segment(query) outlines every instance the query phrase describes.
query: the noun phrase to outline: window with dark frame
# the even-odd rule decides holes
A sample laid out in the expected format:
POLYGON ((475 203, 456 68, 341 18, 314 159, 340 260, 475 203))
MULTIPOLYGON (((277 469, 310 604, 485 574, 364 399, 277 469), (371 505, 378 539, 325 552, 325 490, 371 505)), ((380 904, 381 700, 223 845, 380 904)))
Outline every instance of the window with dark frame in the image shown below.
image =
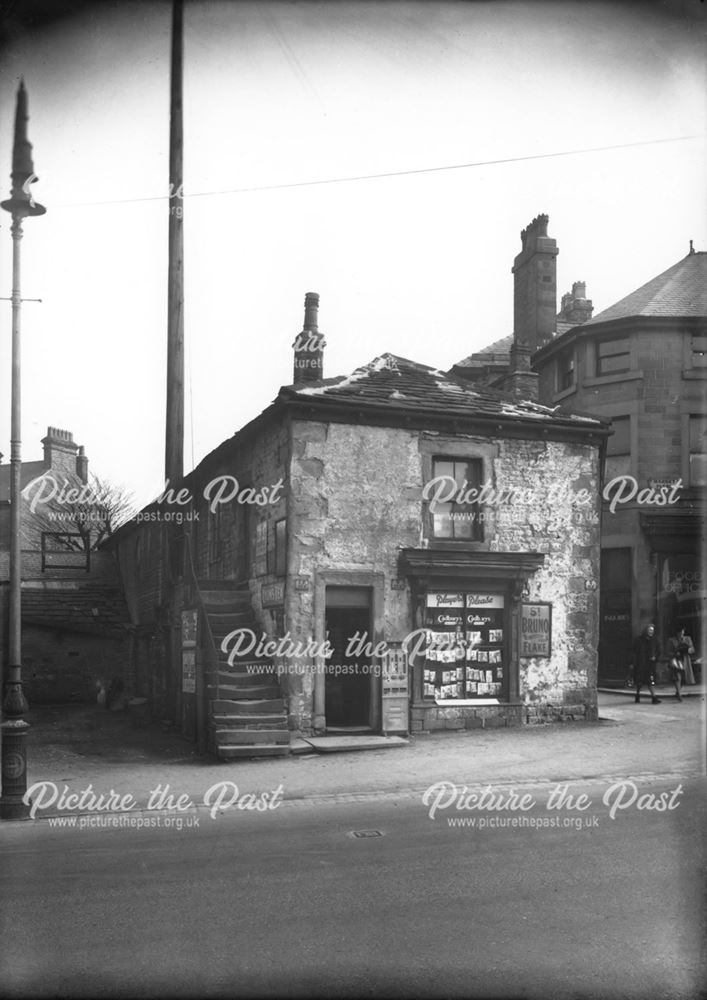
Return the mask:
POLYGON ((630 371, 631 364, 630 349, 630 340, 627 336, 609 340, 599 341, 596 346, 596 376, 625 373, 630 371))
POLYGON ((707 336, 696 335, 692 335, 691 340, 691 366, 694 368, 702 368, 707 367, 707 336))
POLYGON ((557 363, 557 391, 562 391, 570 388, 575 385, 576 378, 575 361, 575 353, 573 348, 560 354, 557 363))
POLYGON ((702 486, 707 486, 707 417, 700 415, 690 415, 689 420, 689 483, 691 487, 702 486))
POLYGON ((283 577, 286 573, 286 519, 281 519, 275 523, 275 574, 283 577))
POLYGON ((483 531, 480 519, 480 504, 464 502, 464 494, 471 490, 479 490, 482 484, 483 468, 483 461, 479 459, 435 457, 432 463, 433 480, 439 477, 448 477, 449 487, 444 490, 443 496, 451 495, 452 499, 444 502, 437 502, 432 513, 432 528, 434 538, 439 539, 475 541, 483 539, 483 531), (451 489, 453 480, 455 488, 451 489))

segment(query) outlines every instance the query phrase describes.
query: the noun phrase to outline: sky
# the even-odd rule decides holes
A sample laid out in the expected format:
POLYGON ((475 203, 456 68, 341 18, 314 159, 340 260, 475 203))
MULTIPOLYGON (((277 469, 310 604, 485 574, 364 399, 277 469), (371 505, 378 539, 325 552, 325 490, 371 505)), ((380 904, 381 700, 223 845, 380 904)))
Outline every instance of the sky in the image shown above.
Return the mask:
MULTIPOLYGON (((558 245, 558 298, 582 279, 597 313, 683 258, 690 246, 707 251, 705 5, 695 0, 635 3, 563 2, 217 2, 186 0, 184 32, 185 472, 266 407, 292 378, 292 342, 302 327, 304 293, 319 292, 325 376, 347 374, 386 351, 443 369, 513 330, 513 258, 520 250, 520 230, 542 212, 558 245)), ((34 197, 48 213, 25 222, 22 246, 22 295, 43 300, 22 305, 22 456, 37 460, 48 424, 68 429, 86 450, 93 471, 134 491, 138 504, 155 497, 164 484, 167 276, 170 4, 147 2, 52 6, 54 18, 6 22, 0 74, 0 195, 9 197, 15 93, 21 75, 27 88, 35 169, 34 197)), ((9 461, 11 311, 0 302, 0 450, 9 461)), ((0 295, 11 290, 10 216, 0 212, 0 295)))

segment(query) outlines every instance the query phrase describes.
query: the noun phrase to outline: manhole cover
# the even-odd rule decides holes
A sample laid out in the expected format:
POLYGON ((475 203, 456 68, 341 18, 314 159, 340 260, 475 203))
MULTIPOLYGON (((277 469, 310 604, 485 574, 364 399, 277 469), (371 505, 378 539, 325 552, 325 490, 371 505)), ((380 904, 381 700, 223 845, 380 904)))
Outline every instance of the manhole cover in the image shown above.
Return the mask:
POLYGON ((358 838, 374 838, 383 836, 382 832, 377 830, 362 830, 358 831, 352 831, 351 836, 358 838))

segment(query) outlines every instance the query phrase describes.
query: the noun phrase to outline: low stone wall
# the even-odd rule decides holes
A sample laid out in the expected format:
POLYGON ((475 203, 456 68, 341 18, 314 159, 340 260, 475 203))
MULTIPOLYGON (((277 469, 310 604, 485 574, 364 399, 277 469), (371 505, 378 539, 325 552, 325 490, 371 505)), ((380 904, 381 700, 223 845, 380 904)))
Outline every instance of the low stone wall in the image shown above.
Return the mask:
POLYGON ((436 705, 412 707, 410 726, 412 734, 445 730, 501 728, 567 722, 590 722, 598 720, 596 707, 582 702, 559 704, 546 702, 530 704, 507 704, 457 707, 436 705))

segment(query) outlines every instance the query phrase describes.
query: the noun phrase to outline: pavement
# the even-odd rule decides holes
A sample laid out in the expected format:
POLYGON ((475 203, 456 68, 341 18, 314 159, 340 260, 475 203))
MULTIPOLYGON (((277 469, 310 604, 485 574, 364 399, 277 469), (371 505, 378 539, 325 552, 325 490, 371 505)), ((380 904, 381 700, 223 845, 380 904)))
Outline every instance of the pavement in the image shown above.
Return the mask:
MULTIPOLYGON (((598 723, 571 722, 498 729, 449 731, 411 736, 407 743, 390 748, 320 754, 315 752, 278 757, 221 762, 197 755, 194 745, 167 727, 151 724, 136 728, 125 714, 90 705, 35 706, 28 712, 27 785, 46 783, 39 818, 62 814, 61 792, 78 793, 91 786, 93 795, 131 795, 138 808, 172 807, 180 795, 197 808, 205 803, 207 790, 224 783, 237 787, 237 796, 278 791, 281 800, 344 799, 405 793, 418 794, 440 779, 471 786, 522 784, 593 779, 608 781, 615 777, 705 776, 705 688, 684 689, 684 700, 678 704, 670 687, 660 688, 661 705, 652 705, 647 695, 636 705, 633 691, 600 691, 598 723)), ((72 813, 97 811, 87 797, 85 806, 71 806, 72 813)), ((97 808, 110 811, 104 803, 97 808)))

